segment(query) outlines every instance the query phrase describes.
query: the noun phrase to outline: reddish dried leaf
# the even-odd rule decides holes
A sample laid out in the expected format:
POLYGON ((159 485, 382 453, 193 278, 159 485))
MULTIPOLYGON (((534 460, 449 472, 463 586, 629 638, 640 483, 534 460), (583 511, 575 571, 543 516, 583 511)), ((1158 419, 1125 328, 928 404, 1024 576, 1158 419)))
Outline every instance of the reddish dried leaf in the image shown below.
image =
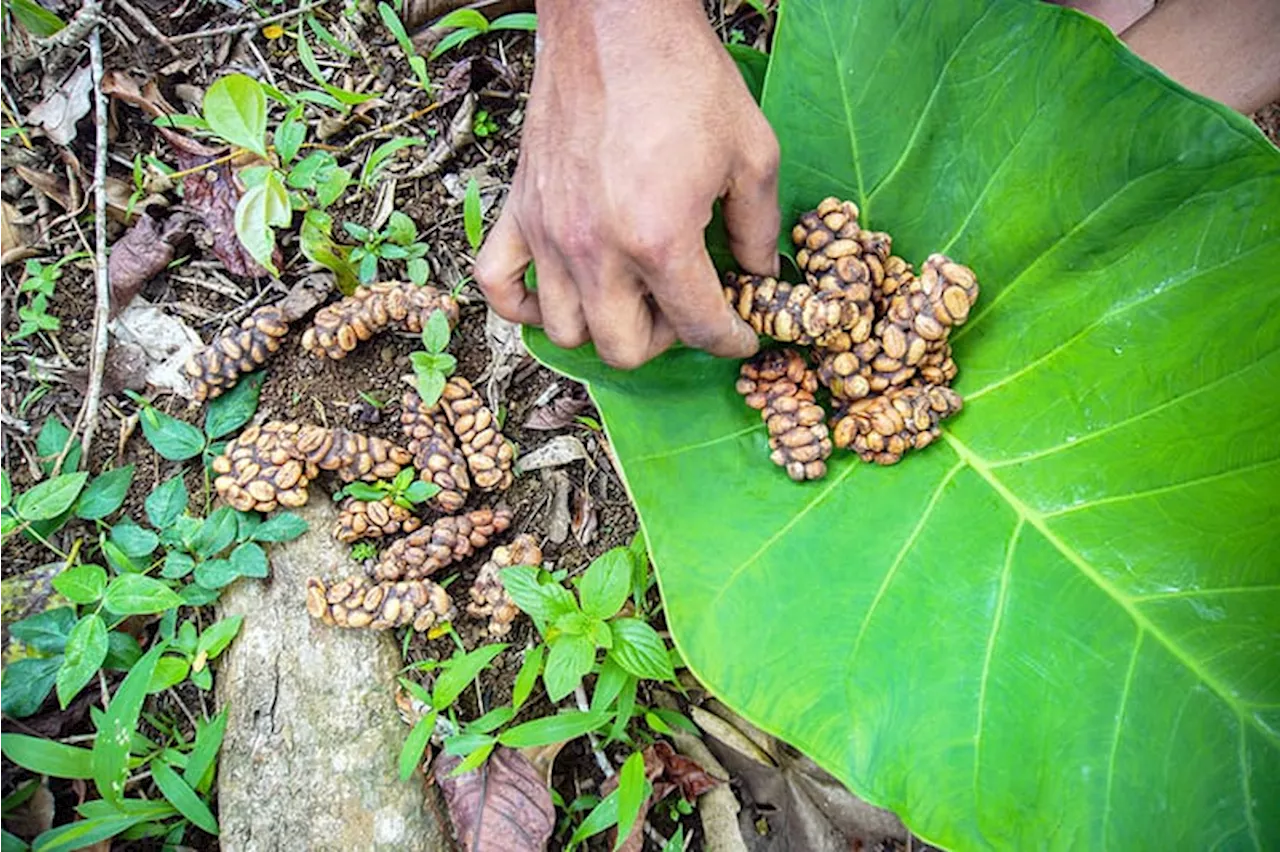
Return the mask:
POLYGON ((691 802, 714 787, 720 782, 709 774, 695 761, 676 752, 670 744, 664 741, 660 741, 646 749, 644 755, 647 772, 651 761, 662 765, 660 776, 678 786, 684 798, 691 802))
POLYGON ((453 101, 470 90, 472 78, 471 72, 473 59, 469 57, 458 61, 452 66, 437 90, 437 102, 443 104, 453 101))
POLYGON ((549 431, 564 428, 575 424, 575 417, 592 408, 589 399, 561 396, 547 405, 537 408, 527 419, 524 425, 525 429, 549 431))
POLYGON ((436 762, 434 778, 443 793, 460 845, 469 852, 543 852, 555 826, 555 813, 548 790, 534 766, 517 751, 499 746, 481 768, 452 778, 450 774, 462 758, 442 754, 436 762))
POLYGON ((575 494, 571 527, 575 537, 582 546, 588 546, 595 537, 598 526, 598 518, 593 499, 588 488, 583 487, 578 489, 575 494))
POLYGON ((136 223, 111 248, 108 264, 111 293, 111 316, 115 315, 132 301, 145 283, 165 268, 174 257, 174 244, 182 234, 176 224, 162 228, 152 217, 144 213, 137 217, 136 223))

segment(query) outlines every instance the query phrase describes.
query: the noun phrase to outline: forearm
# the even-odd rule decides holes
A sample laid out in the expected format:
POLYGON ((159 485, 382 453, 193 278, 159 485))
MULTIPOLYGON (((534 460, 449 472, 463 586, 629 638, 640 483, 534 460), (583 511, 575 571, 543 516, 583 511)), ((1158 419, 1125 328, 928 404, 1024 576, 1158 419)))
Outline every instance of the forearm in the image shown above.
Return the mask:
POLYGON ((1248 114, 1280 97, 1280 2, 1276 0, 1166 0, 1123 33, 1122 37, 1137 54, 1186 87, 1248 114))

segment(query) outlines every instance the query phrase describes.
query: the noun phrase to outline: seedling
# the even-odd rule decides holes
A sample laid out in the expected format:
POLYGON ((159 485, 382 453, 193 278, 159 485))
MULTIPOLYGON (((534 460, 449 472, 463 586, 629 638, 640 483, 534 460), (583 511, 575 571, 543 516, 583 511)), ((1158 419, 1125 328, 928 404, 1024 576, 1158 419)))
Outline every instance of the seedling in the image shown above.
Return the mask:
POLYGON ((71 253, 52 264, 47 265, 33 259, 26 262, 24 269, 24 279, 19 288, 19 293, 31 293, 28 304, 18 309, 20 323, 18 331, 13 336, 14 340, 23 339, 41 331, 55 331, 60 329, 60 320, 48 313, 48 300, 53 296, 56 285, 62 274, 62 267, 68 263, 87 256, 85 252, 71 253))
POLYGON ((476 112, 473 121, 473 134, 478 138, 484 139, 496 133, 498 130, 497 124, 487 110, 481 109, 476 112))
POLYGON ((352 546, 350 554, 353 561, 360 562, 364 562, 377 556, 377 547, 371 542, 363 541, 357 543, 352 546))
POLYGON ((347 496, 366 501, 379 501, 389 496, 394 504, 409 510, 435 496, 440 490, 439 486, 417 479, 414 468, 403 468, 391 482, 380 480, 373 483, 351 482, 335 493, 334 499, 339 500, 347 496))
POLYGON ((425 283, 429 275, 429 267, 425 259, 427 248, 425 244, 417 241, 418 231, 412 219, 399 211, 394 211, 382 231, 377 232, 353 222, 345 222, 343 228, 348 234, 363 243, 350 251, 350 261, 357 267, 359 280, 363 283, 370 283, 377 277, 379 261, 404 261, 409 280, 420 285, 425 283))
POLYGON ((393 35, 401 48, 422 89, 429 93, 431 89, 429 76, 427 72, 426 61, 418 55, 408 34, 394 9, 385 2, 379 2, 378 7, 378 12, 384 24, 393 35))
POLYGON ((436 46, 432 51, 429 58, 435 59, 452 49, 468 42, 480 35, 494 31, 511 30, 534 31, 537 26, 537 17, 535 13, 514 13, 502 16, 491 22, 475 9, 462 8, 450 13, 442 18, 433 28, 437 30, 452 30, 436 46))
POLYGON ((473 251, 478 251, 483 241, 483 216, 479 185, 474 177, 468 180, 464 196, 464 226, 468 242, 473 251))
POLYGON ((449 322, 442 311, 434 311, 423 329, 421 338, 424 350, 411 353, 410 357, 416 377, 419 395, 427 406, 434 406, 439 399, 449 376, 455 371, 457 364, 456 359, 446 351, 450 338, 449 322))

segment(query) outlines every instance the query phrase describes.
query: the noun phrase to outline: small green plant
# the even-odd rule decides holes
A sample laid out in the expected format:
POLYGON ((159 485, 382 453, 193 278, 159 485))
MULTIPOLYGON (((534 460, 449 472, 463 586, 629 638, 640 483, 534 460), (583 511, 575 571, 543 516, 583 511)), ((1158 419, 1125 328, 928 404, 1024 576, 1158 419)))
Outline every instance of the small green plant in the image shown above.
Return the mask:
POLYGON ((84 252, 69 254, 56 262, 47 265, 33 259, 27 261, 24 268, 24 279, 19 287, 19 292, 31 294, 26 305, 18 308, 19 328, 12 339, 20 340, 42 331, 55 331, 61 329, 60 320, 48 313, 48 301, 52 298, 57 283, 61 276, 63 267, 68 263, 87 256, 84 252))
POLYGON ((409 281, 420 285, 425 283, 429 275, 429 266, 425 258, 427 246, 419 241, 417 228, 412 219, 400 211, 396 211, 391 214, 385 227, 379 233, 353 222, 345 222, 342 227, 350 236, 363 243, 350 251, 349 259, 357 267, 359 280, 363 283, 369 283, 376 279, 380 261, 403 261, 409 281))
POLYGON ((434 405, 439 399, 448 378, 455 370, 457 365, 456 358, 447 352, 450 339, 450 331, 448 321, 443 312, 437 310, 432 313, 422 331, 421 339, 424 350, 411 353, 410 358, 415 373, 419 395, 427 406, 434 405))
POLYGON ((478 251, 483 241, 484 231, 482 206, 478 181, 473 177, 468 180, 464 196, 464 228, 468 242, 473 252, 478 251))
POLYGON ((49 38, 67 25, 61 18, 46 9, 34 0, 7 0, 4 5, 5 10, 32 35, 38 38, 49 38))
POLYGON ((454 48, 462 45, 483 34, 494 31, 511 30, 534 31, 537 26, 537 18, 535 13, 514 13, 501 16, 491 22, 476 10, 464 8, 455 10, 442 18, 433 28, 437 30, 451 30, 433 49, 429 58, 433 60, 454 48))
POLYGON ((361 170, 360 183, 361 187, 367 189, 372 188, 378 177, 382 168, 394 154, 405 148, 425 144, 425 140, 417 137, 403 137, 397 136, 380 145, 372 151, 361 170))
POLYGON ((376 557, 378 552, 376 545, 369 541, 361 541, 352 546, 350 554, 352 560, 358 562, 363 562, 376 557))
POLYGON ((424 92, 430 92, 431 88, 425 60, 418 55, 404 26, 393 8, 385 2, 379 2, 378 7, 378 12, 384 24, 396 39, 419 83, 424 92))
POLYGON ((473 133, 477 138, 484 139, 498 132, 498 128, 496 122, 487 110, 481 109, 476 112, 473 121, 473 133))
POLYGON ((349 483, 334 494, 334 499, 339 500, 347 496, 366 501, 379 501, 389 496, 397 506, 410 510, 435 496, 440 490, 439 486, 416 478, 416 471, 409 466, 399 472, 391 482, 380 480, 372 483, 358 482, 349 483))

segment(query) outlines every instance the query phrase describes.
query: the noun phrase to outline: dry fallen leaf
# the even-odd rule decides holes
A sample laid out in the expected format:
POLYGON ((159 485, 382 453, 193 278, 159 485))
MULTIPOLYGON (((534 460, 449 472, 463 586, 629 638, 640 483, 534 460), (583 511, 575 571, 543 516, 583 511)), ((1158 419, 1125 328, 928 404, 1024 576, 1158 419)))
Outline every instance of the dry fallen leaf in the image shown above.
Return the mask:
POLYGON ((177 217, 168 220, 163 226, 145 212, 128 231, 112 245, 108 260, 111 294, 111 312, 113 316, 129 304, 147 281, 164 269, 174 258, 174 246, 184 233, 183 222, 177 217))
POLYGON ((539 469, 562 466, 575 461, 588 459, 587 449, 579 439, 571 435, 561 435, 521 456, 516 462, 515 469, 517 474, 539 469))
MULTIPOLYGON (((693 802, 722 782, 709 774, 693 759, 680 755, 668 742, 658 741, 644 750, 643 757, 646 778, 653 784, 651 795, 645 799, 631 831, 626 839, 618 848, 619 852, 643 852, 643 827, 648 813, 653 804, 661 800, 674 790, 679 789, 686 801, 693 802)), ((604 782, 601 787, 601 795, 607 795, 617 787, 619 777, 615 775, 604 782)), ((617 830, 615 826, 609 833, 611 847, 616 844, 617 830)))
POLYGON ((542 483, 551 494, 550 511, 547 524, 547 538, 558 545, 562 543, 568 538, 571 522, 569 502, 570 481, 568 475, 558 470, 542 470, 542 483))
POLYGON ((90 106, 89 95, 92 89, 92 78, 90 65, 85 65, 70 76, 65 83, 29 112, 27 117, 30 124, 42 127, 50 140, 59 145, 67 145, 76 137, 76 123, 88 113, 90 106))
POLYGON ((183 367, 194 350, 204 347, 200 337, 183 322, 169 315, 140 297, 134 299, 113 321, 109 328, 118 341, 140 347, 148 358, 146 382, 153 387, 170 391, 181 396, 190 397, 191 389, 183 367))
POLYGON ((454 777, 449 775, 461 762, 461 758, 443 754, 436 762, 434 771, 436 783, 442 791, 460 845, 469 852, 543 852, 554 828, 555 814, 548 789, 534 766, 518 751, 499 746, 479 769, 454 777))
POLYGON ((547 404, 535 409, 525 422, 523 428, 531 430, 556 430, 574 425, 578 416, 591 409, 592 405, 589 399, 570 396, 561 396, 547 404))
POLYGON ((598 518, 593 499, 588 488, 583 487, 578 490, 575 495, 572 515, 571 528, 579 544, 586 547, 594 540, 598 525, 598 518))

